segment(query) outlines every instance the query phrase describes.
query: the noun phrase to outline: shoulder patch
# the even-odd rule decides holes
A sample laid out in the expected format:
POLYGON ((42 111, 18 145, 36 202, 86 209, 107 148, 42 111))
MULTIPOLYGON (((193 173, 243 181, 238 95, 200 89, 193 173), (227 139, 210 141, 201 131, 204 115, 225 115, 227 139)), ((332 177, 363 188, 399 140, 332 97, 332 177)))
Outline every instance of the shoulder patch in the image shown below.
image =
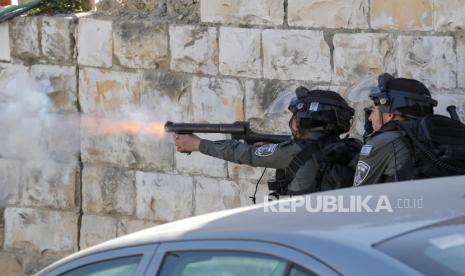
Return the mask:
POLYGON ((278 146, 278 144, 267 144, 269 145, 264 145, 257 148, 256 147, 255 154, 255 155, 265 157, 263 156, 268 156, 272 154, 276 149, 278 146))
POLYGON ((368 144, 369 145, 364 145, 361 150, 360 153, 361 156, 369 156, 373 148, 373 146, 368 144))
POLYGON ((359 161, 357 165, 357 166, 354 178, 354 186, 359 186, 366 178, 371 169, 370 165, 363 161, 359 161))

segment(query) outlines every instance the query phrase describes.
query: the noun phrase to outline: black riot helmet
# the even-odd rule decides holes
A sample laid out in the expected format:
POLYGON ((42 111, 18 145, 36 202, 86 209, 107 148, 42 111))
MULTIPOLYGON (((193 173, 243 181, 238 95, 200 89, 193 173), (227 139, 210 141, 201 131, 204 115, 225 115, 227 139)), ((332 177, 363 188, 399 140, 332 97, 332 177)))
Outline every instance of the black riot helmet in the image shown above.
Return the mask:
POLYGON ((384 73, 378 77, 378 85, 374 87, 370 94, 370 97, 381 112, 398 114, 407 118, 418 118, 433 114, 433 108, 438 104, 436 100, 432 99, 430 92, 423 83, 413 79, 399 78, 394 78, 391 74, 384 73))
POLYGON ((342 96, 333 91, 319 90, 309 90, 304 87, 298 87, 295 92, 296 96, 290 103, 288 108, 296 118, 299 131, 320 129, 324 131, 339 134, 344 133, 349 131, 354 113, 354 109, 349 106, 342 96))

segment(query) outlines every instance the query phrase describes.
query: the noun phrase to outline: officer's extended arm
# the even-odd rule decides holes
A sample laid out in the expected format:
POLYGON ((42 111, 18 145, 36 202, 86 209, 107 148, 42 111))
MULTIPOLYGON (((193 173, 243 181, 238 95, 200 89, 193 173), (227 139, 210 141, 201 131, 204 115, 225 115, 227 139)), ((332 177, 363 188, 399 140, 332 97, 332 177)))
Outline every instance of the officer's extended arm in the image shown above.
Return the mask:
POLYGON ((261 146, 251 145, 235 140, 212 141, 206 140, 201 140, 199 148, 201 153, 228 161, 241 164, 245 164, 258 167, 264 167, 282 169, 287 168, 289 164, 294 156, 294 153, 292 149, 283 149, 283 145, 287 144, 287 142, 279 144, 259 145, 261 146))

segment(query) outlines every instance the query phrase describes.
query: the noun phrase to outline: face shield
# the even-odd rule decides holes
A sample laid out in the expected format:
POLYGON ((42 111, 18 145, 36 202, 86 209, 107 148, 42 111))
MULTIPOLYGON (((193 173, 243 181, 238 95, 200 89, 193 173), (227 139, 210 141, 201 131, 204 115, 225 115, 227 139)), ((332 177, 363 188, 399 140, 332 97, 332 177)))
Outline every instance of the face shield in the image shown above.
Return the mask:
POLYGON ((378 81, 377 77, 373 75, 369 75, 356 84, 356 85, 349 89, 348 98, 351 102, 355 102, 357 103, 366 101, 370 101, 370 95, 372 94, 374 87, 375 89, 378 85, 378 81))
POLYGON ((288 88, 290 89, 283 90, 268 106, 263 113, 263 117, 257 122, 257 126, 261 131, 266 132, 284 134, 291 134, 290 130, 288 127, 288 122, 292 115, 288 108, 289 103, 295 96, 294 89, 288 88))
POLYGON ((365 136, 373 132, 373 128, 371 123, 368 119, 371 114, 371 107, 373 103, 370 97, 375 89, 378 87, 378 77, 374 75, 368 75, 351 88, 350 88, 347 96, 348 100, 352 102, 356 111, 355 120, 355 127, 358 134, 362 134, 365 136))
POLYGON ((294 91, 287 91, 281 95, 274 100, 266 110, 265 112, 265 116, 272 116, 278 114, 282 115, 283 114, 289 115, 289 112, 288 107, 290 102, 296 99, 296 95, 294 91))

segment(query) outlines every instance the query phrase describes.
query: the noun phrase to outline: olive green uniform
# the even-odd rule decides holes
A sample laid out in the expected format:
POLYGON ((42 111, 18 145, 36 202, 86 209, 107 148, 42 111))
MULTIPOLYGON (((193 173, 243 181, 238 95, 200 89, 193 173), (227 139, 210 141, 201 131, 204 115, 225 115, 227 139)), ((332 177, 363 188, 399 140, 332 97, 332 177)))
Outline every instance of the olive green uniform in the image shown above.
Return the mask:
POLYGON ((376 132, 369 136, 361 150, 354 179, 354 186, 380 183, 401 180, 406 180, 406 173, 411 164, 411 149, 407 139, 401 131, 391 129, 388 131, 382 131, 376 132))
MULTIPOLYGON (((323 135, 319 133, 312 133, 312 137, 303 143, 299 142, 289 141, 278 144, 256 145, 249 145, 236 140, 213 141, 205 140, 201 140, 199 148, 201 153, 235 163, 250 165, 256 167, 263 167, 279 169, 286 169, 290 164, 293 159, 303 148, 305 143, 311 143, 323 135)), ((319 165, 311 158, 301 166, 297 171, 295 177, 288 187, 290 193, 297 193, 301 191, 312 192, 316 191, 315 177, 319 169, 319 165)))

